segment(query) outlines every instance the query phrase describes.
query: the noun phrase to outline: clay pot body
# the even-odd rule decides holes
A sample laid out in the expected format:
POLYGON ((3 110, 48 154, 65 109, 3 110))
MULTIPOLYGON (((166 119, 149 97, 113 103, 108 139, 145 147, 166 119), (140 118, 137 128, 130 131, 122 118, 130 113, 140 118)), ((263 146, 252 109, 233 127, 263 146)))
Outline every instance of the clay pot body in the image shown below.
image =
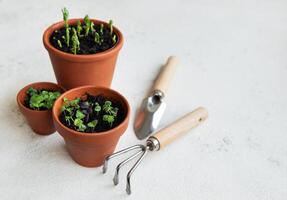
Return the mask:
MULTIPOLYGON (((123 45, 123 37, 120 31, 114 26, 114 32, 116 33, 118 40, 115 46, 103 52, 98 53, 94 54, 84 55, 76 55, 63 52, 59 50, 52 46, 49 40, 51 35, 54 31, 60 29, 65 25, 63 21, 52 25, 44 32, 43 37, 43 43, 49 54, 50 58, 58 84, 67 89, 75 88, 75 87, 87 85, 101 86, 106 87, 110 87, 112 80, 117 59, 119 52, 123 45)), ((78 20, 83 21, 82 19, 72 19, 67 22, 71 25, 75 25, 78 20)), ((107 23, 102 21, 91 19, 95 24, 103 23, 105 26, 107 23)))
POLYGON ((67 149, 74 161, 83 166, 90 167, 96 167, 102 165, 106 156, 114 152, 116 146, 120 137, 125 131, 127 129, 129 118, 130 112, 130 108, 128 102, 122 95, 115 91, 108 88, 101 87, 87 86, 76 88, 68 91, 61 95, 56 101, 53 108, 53 118, 56 129, 59 133, 64 139, 66 144, 67 149), (98 95, 100 94, 110 99, 113 99, 119 101, 125 111, 125 117, 123 121, 116 127, 107 131, 96 133, 84 133, 73 130, 65 126, 60 122, 59 117, 61 111, 61 107, 63 103, 63 98, 65 97, 71 100, 77 98, 87 93, 94 95, 98 95))
POLYGON ((36 89, 45 89, 49 90, 60 91, 62 94, 64 91, 61 87, 54 83, 46 82, 40 82, 36 83, 33 83, 24 87, 24 88, 20 90, 17 96, 17 101, 19 108, 21 112, 25 117, 32 130, 36 133, 40 135, 47 135, 51 134, 55 132, 55 128, 53 123, 52 114, 52 110, 47 110, 43 111, 33 110, 29 108, 27 108, 24 104, 25 99, 27 95, 26 93, 29 88, 32 87, 36 89))

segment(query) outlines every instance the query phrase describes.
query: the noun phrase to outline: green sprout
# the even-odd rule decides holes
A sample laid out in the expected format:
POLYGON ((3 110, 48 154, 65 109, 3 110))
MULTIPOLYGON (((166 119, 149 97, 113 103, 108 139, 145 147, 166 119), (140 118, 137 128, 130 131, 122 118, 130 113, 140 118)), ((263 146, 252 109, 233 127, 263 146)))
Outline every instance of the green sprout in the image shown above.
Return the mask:
POLYGON ((95 128, 98 122, 98 120, 94 120, 90 122, 86 125, 91 128, 95 128))
POLYGON ((72 54, 77 54, 77 53, 80 49, 80 43, 78 38, 76 29, 74 28, 72 28, 73 34, 71 40, 72 38, 72 44, 71 51, 74 53, 72 54))
POLYGON ((103 31, 104 25, 102 24, 100 24, 100 34, 103 35, 103 31))
POLYGON ((95 42, 100 45, 101 45, 102 41, 102 40, 99 33, 98 35, 98 32, 95 32, 95 42))
POLYGON ((35 89, 31 87, 30 87, 27 92, 28 95, 33 96, 33 95, 38 93, 39 92, 35 89))
POLYGON ((104 111, 109 115, 111 115, 115 117, 117 116, 118 108, 114 107, 116 108, 112 107, 112 102, 110 101, 105 101, 104 105, 103 106, 103 111, 104 111))
POLYGON ((69 13, 67 9, 65 8, 63 8, 62 11, 63 16, 64 24, 66 30, 66 34, 65 38, 64 38, 67 45, 69 48, 70 38, 70 28, 68 22, 69 13))
POLYGON ((95 109, 93 109, 97 112, 97 116, 101 110, 101 107, 97 101, 95 104, 95 109))
POLYGON ((65 116, 65 121, 67 121, 69 125, 71 125, 71 121, 70 120, 74 121, 72 117, 73 116, 65 116))
POLYGON ((113 109, 111 105, 112 105, 112 102, 110 101, 105 101, 104 105, 103 106, 103 110, 107 113, 111 113, 109 112, 113 109))
POLYGON ((103 115, 103 121, 107 121, 105 122, 109 123, 110 127, 112 127, 114 120, 115 122, 115 117, 112 115, 103 115))
POLYGON ((94 23, 90 20, 88 15, 87 14, 84 18, 85 28, 85 36, 88 36, 90 31, 93 32, 95 32, 94 23))
POLYGON ((77 31, 78 37, 82 37, 84 35, 81 35, 82 29, 81 23, 78 19, 77 24, 77 31))
POLYGON ((56 92, 52 92, 44 90, 37 90, 33 88, 29 88, 27 92, 27 93, 29 96, 29 104, 30 108, 37 110, 39 110, 42 108, 46 109, 48 110, 52 108, 55 101, 61 94, 57 90, 56 92))
POLYGON ((112 40, 113 44, 117 43, 116 42, 116 38, 117 39, 116 35, 113 35, 112 40))
POLYGON ((62 48, 62 44, 60 40, 57 40, 57 43, 60 48, 62 48))
POLYGON ((74 125, 76 126, 78 131, 84 132, 87 127, 86 126, 83 122, 84 121, 78 118, 77 117, 74 121, 74 125))
POLYGON ((81 119, 85 118, 85 114, 84 114, 79 110, 77 110, 76 113, 76 117, 77 119, 81 119))
POLYGON ((111 20, 109 20, 109 23, 110 35, 114 34, 113 33, 113 21, 111 20))
POLYGON ((68 21, 69 13, 67 9, 67 8, 64 7, 62 10, 63 18, 65 26, 65 28, 68 28, 69 26, 68 21))
POLYGON ((74 124, 77 128, 79 131, 85 131, 86 127, 87 128, 82 119, 86 117, 85 116, 80 110, 77 110, 76 113, 76 119, 74 120, 74 124))

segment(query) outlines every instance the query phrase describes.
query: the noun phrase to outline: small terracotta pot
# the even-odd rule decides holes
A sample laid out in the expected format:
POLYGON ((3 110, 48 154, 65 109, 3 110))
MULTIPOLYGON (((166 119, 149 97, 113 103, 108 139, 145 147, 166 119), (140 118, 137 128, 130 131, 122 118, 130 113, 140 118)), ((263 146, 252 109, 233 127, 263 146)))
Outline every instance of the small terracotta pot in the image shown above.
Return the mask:
MULTIPOLYGON (((90 85, 108 87, 110 87, 112 80, 118 54, 123 45, 123 36, 121 32, 114 26, 114 32, 116 33, 118 40, 114 47, 103 52, 98 53, 94 54, 84 55, 76 55, 64 52, 57 49, 51 45, 50 41, 50 37, 53 32, 63 27, 65 22, 61 21, 52 25, 44 32, 43 37, 43 43, 49 54, 54 71, 57 81, 60 85, 66 89, 74 88, 79 86, 90 85)), ((83 23, 83 19, 69 19, 68 23, 72 25, 76 24, 78 20, 82 21, 83 23)), ((99 20, 91 19, 95 23, 93 24, 98 24, 102 23, 106 25, 108 23, 99 20)))
POLYGON ((57 91, 64 92, 63 88, 58 85, 54 83, 46 82, 37 82, 26 86, 19 91, 17 95, 17 101, 19 108, 21 112, 25 117, 28 122, 28 123, 34 132, 40 135, 47 135, 51 134, 55 132, 55 128, 53 123, 52 114, 52 110, 47 110, 43 111, 33 110, 29 108, 27 108, 24 104, 25 99, 27 95, 26 93, 29 88, 32 87, 36 89, 42 89, 53 90, 57 91))
POLYGON ((64 139, 66 144, 67 149, 74 161, 83 166, 88 167, 96 167, 102 165, 104 160, 106 156, 114 152, 116 146, 120 137, 125 131, 127 128, 129 119, 130 111, 130 107, 127 100, 122 95, 115 91, 108 88, 91 86, 83 86, 68 91, 63 94, 58 98, 54 104, 53 111, 53 118, 56 129, 64 139), (61 107, 63 103, 63 98, 74 99, 82 96, 87 93, 97 95, 101 94, 106 97, 112 99, 119 101, 125 111, 125 117, 123 121, 116 127, 107 131, 96 133, 85 133, 76 131, 69 128, 64 125, 60 122, 59 118, 61 107))

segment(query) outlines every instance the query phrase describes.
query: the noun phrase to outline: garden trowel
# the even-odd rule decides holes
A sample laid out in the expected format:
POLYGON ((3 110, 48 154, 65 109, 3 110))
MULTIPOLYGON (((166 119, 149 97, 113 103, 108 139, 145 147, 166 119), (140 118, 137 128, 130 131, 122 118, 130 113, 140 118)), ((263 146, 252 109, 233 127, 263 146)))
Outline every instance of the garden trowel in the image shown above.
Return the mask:
POLYGON ((138 139, 144 139, 150 135, 157 128, 166 108, 166 104, 164 100, 167 90, 169 83, 175 71, 176 66, 179 62, 177 57, 173 56, 170 56, 165 64, 162 68, 158 76, 155 81, 153 86, 147 97, 143 100, 141 106, 138 111, 137 115, 135 119, 134 127, 136 135, 138 139))

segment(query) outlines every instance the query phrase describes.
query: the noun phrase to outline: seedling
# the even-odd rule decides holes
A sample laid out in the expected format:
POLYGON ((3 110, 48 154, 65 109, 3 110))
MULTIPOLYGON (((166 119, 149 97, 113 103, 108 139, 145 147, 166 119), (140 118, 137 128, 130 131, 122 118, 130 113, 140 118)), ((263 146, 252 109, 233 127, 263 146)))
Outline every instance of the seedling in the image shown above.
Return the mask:
POLYGON ((70 37, 70 28, 68 22, 69 13, 67 9, 65 8, 63 8, 62 11, 64 23, 64 26, 66 30, 66 36, 64 38, 67 46, 69 47, 70 37))
POLYGON ((112 115, 103 115, 103 121, 107 121, 105 122, 109 123, 110 127, 112 127, 113 123, 115 119, 116 118, 112 115))
POLYGON ((100 111, 101 111, 101 107, 97 101, 95 104, 95 109, 94 109, 97 113, 98 116, 100 111))
POLYGON ((57 42, 60 48, 62 48, 62 44, 60 40, 57 40, 57 42))
POLYGON ((28 89, 27 94, 27 100, 26 98, 27 106, 30 108, 36 110, 49 110, 52 108, 55 101, 61 94, 60 92, 56 91, 56 92, 45 90, 38 90, 31 87, 31 88, 28 89))
POLYGON ((80 43, 78 37, 77 32, 75 28, 72 28, 73 33, 72 38, 72 43, 71 52, 72 50, 73 54, 77 54, 77 53, 80 49, 80 43))
POLYGON ((95 33, 95 42, 100 45, 101 43, 100 35, 96 32, 95 33))
POLYGON ((82 37, 84 35, 81 34, 82 30, 81 22, 78 20, 77 23, 77 31, 78 37, 82 37))
POLYGON ((112 40, 114 45, 116 42, 116 35, 113 35, 113 36, 112 40))
POLYGON ((113 21, 111 20, 109 20, 109 25, 110 35, 114 34, 113 33, 113 21))
POLYGON ((91 20, 90 20, 88 15, 87 14, 84 18, 85 28, 85 36, 88 36, 90 31, 93 33, 94 31, 95 33, 94 24, 91 20))
POLYGON ((98 96, 93 96, 89 94, 85 94, 90 98, 77 98, 73 100, 69 100, 66 98, 63 99, 63 104, 61 109, 60 120, 66 126, 80 132, 97 132, 105 130, 108 130, 112 128, 120 122, 120 118, 118 116, 118 108, 113 106, 113 102, 101 96, 98 99, 98 96))
POLYGON ((104 25, 102 24, 100 24, 100 34, 103 35, 103 33, 104 25))

